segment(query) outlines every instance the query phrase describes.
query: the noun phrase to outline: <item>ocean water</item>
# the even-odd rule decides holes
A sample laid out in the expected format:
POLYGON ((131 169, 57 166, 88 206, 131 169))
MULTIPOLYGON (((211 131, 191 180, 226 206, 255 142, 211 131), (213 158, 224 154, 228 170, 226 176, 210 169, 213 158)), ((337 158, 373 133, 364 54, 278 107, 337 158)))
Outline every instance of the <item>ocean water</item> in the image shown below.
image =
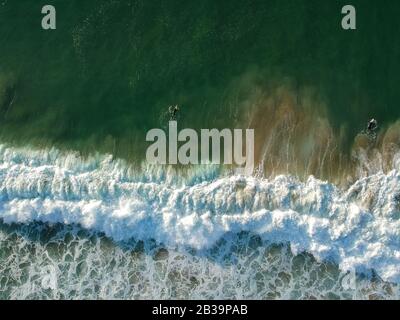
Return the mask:
POLYGON ((384 298, 397 299, 400 276, 399 232, 400 228, 400 156, 397 162, 397 168, 387 174, 381 173, 361 179, 346 190, 340 190, 336 186, 310 176, 306 183, 289 176, 278 176, 272 179, 219 174, 207 168, 181 178, 173 171, 165 172, 156 167, 144 167, 139 171, 109 156, 97 155, 84 160, 76 153, 64 153, 54 149, 46 150, 18 149, 3 145, 0 149, 1 242, 0 269, 0 292, 2 298, 143 298, 251 299, 348 298, 367 299, 384 298))
POLYGON ((340 26, 343 1, 291 0, 204 1, 200 3, 172 0, 167 2, 132 0, 52 1, 57 10, 57 30, 41 30, 41 3, 32 0, 0 1, 0 299, 399 299, 400 271, 400 89, 400 45, 398 41, 400 6, 398 1, 353 0, 357 13, 357 31, 344 31, 340 26), (147 130, 167 127, 169 106, 180 105, 178 128, 254 128, 256 169, 252 176, 238 176, 230 166, 150 166, 145 162, 147 130), (377 118, 379 126, 376 138, 364 134, 368 119, 377 118))

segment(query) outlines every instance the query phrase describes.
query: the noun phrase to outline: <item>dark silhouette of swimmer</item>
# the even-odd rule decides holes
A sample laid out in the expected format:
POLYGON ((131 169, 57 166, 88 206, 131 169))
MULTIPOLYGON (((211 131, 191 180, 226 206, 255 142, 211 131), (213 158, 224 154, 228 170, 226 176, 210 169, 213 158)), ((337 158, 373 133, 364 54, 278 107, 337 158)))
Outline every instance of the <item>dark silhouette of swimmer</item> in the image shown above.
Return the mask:
POLYGON ((170 116, 171 120, 176 120, 179 112, 180 110, 179 106, 177 105, 173 106, 170 106, 169 109, 170 116))
POLYGON ((370 120, 369 119, 366 130, 363 131, 364 134, 372 141, 376 141, 377 137, 378 123, 374 118, 370 120))
POLYGON ((373 119, 372 119, 368 122, 367 131, 369 133, 374 133, 378 128, 378 124, 377 120, 373 119))

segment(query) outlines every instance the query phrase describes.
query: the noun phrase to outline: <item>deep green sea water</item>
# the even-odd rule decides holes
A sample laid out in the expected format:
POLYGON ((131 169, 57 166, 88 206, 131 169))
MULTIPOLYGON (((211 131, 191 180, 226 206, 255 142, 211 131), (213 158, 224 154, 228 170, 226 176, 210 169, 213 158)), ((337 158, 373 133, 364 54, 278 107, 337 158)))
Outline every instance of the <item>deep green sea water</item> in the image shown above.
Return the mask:
POLYGON ((357 12, 357 30, 343 30, 341 10, 348 0, 233 0, 227 1, 81 0, 51 0, 57 11, 57 30, 42 30, 42 0, 0 0, 0 299, 155 299, 399 299, 400 274, 400 70, 400 1, 352 0, 357 12), (255 128, 255 151, 257 170, 252 177, 235 176, 227 170, 208 166, 191 168, 150 167, 144 163, 147 145, 145 138, 149 128, 167 128, 169 107, 179 105, 178 128, 255 128), (371 117, 377 119, 379 126, 376 139, 362 133, 371 117))
MULTIPOLYGON (((399 100, 400 44, 396 37, 399 32, 400 4, 396 1, 352 1, 357 9, 357 31, 346 31, 341 28, 341 9, 345 1, 292 0, 288 1, 210 1, 192 2, 171 0, 161 4, 157 1, 102 0, 98 1, 52 1, 57 10, 57 31, 41 30, 41 1, 4 1, 0 7, 0 91, 1 135, 3 140, 24 144, 30 142, 40 145, 53 145, 85 151, 99 150, 130 159, 143 159, 145 154, 145 133, 151 128, 165 126, 163 116, 170 105, 179 105, 181 109, 180 126, 184 127, 201 128, 247 127, 255 109, 259 109, 264 118, 273 118, 273 109, 260 106, 256 101, 273 97, 278 88, 283 86, 298 99, 293 107, 295 113, 305 109, 305 114, 316 114, 327 119, 341 150, 348 153, 356 136, 373 116, 377 118, 382 129, 397 121, 400 115, 399 100), (300 106, 306 90, 313 92, 309 101, 300 106)), ((262 140, 269 134, 262 131, 264 123, 255 133, 262 140)), ((313 125, 299 123, 305 127, 313 125)))

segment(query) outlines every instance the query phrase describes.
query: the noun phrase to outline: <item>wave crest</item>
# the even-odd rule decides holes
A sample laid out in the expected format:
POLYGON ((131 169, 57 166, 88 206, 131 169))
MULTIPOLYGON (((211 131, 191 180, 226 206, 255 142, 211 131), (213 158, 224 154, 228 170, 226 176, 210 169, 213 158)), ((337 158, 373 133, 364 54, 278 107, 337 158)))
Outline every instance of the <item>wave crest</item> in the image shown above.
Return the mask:
POLYGON ((17 223, 24 224, 34 222, 73 224, 101 232, 117 241, 132 239, 145 240, 153 239, 168 246, 182 246, 200 249, 212 247, 225 233, 247 231, 258 234, 266 241, 277 243, 290 243, 292 250, 295 254, 304 251, 311 253, 319 260, 329 259, 338 263, 341 269, 364 272, 374 268, 384 280, 400 282, 400 173, 398 169, 387 173, 380 173, 361 179, 345 190, 311 176, 304 183, 291 176, 279 176, 273 179, 225 175, 203 169, 183 180, 170 173, 150 167, 138 174, 123 162, 107 156, 97 155, 85 160, 73 153, 68 154, 55 150, 36 150, 12 148, 2 145, 0 149, 0 218, 6 223, 17 223))

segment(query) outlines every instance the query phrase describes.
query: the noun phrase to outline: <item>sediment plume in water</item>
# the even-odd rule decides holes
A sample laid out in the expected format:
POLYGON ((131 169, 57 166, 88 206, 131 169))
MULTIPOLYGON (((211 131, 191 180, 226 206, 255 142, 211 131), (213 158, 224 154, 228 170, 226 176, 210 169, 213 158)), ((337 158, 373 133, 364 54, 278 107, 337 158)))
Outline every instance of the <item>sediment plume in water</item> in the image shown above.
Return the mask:
POLYGON ((249 111, 242 123, 247 127, 255 129, 255 144, 256 174, 268 177, 273 177, 281 174, 294 175, 302 179, 306 179, 311 175, 342 185, 347 185, 360 178, 380 172, 390 172, 395 166, 400 148, 400 121, 381 126, 375 135, 370 134, 366 129, 368 120, 360 119, 360 132, 352 137, 345 123, 336 127, 331 124, 328 115, 328 107, 326 103, 316 90, 311 87, 305 88, 295 88, 289 84, 274 84, 269 87, 254 88, 254 95, 244 104, 249 111))

